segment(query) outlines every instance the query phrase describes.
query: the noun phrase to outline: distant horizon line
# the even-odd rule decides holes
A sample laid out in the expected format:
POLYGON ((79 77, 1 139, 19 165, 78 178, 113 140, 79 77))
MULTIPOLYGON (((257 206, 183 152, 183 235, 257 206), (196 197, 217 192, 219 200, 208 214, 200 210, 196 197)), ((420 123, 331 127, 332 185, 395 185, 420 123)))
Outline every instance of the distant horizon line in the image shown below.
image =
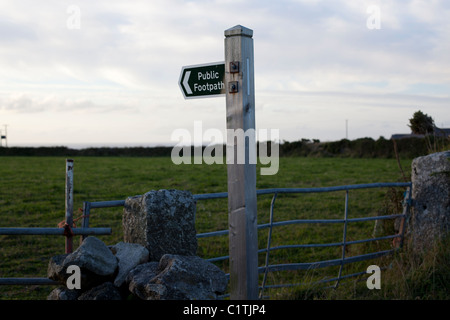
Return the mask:
POLYGON ((107 142, 103 143, 99 142, 100 143, 22 143, 8 144, 8 147, 25 147, 23 148, 30 147, 36 148, 43 147, 64 147, 72 149, 100 148, 112 148, 112 147, 116 148, 137 147, 171 147, 175 146, 168 143, 117 143, 107 142))
MULTIPOLYGON (((61 143, 16 143, 12 144, 8 143, 8 147, 31 147, 35 148, 44 147, 65 147, 71 149, 75 149, 79 150, 89 148, 116 148, 139 147, 149 148, 160 147, 173 147, 177 144, 176 142, 156 143, 134 142, 116 142, 118 143, 110 142, 104 142, 82 143, 61 143)), ((345 137, 341 137, 343 138, 332 140, 327 140, 300 138, 300 139, 288 141, 289 140, 280 140, 281 145, 285 142, 295 142, 303 140, 303 139, 311 141, 318 140, 321 142, 330 142, 339 141, 344 139, 351 140, 370 138, 375 139, 371 137, 362 137, 351 139, 345 137)), ((203 146, 207 145, 211 142, 203 142, 203 146)), ((383 137, 385 139, 390 141, 391 137, 387 138, 383 137)), ((378 139, 382 137, 381 135, 378 139)), ((6 147, 2 145, 1 147, 6 147)))

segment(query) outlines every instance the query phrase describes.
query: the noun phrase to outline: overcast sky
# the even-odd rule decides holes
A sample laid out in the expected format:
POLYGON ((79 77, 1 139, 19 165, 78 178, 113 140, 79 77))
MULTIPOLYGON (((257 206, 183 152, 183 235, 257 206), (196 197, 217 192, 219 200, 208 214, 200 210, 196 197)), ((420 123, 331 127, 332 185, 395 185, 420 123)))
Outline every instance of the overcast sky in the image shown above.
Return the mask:
POLYGON ((302 139, 338 140, 347 137, 346 122, 349 139, 389 137, 395 133, 409 133, 408 120, 418 109, 431 116, 438 127, 450 127, 450 1, 313 0, 203 1, 164 0, 138 1, 63 1, 1 0, 0 5, 0 129, 7 123, 8 145, 139 145, 170 144, 173 130, 182 128, 193 131, 195 121, 203 121, 203 129, 214 128, 226 130, 225 97, 185 100, 178 85, 181 67, 224 60, 224 30, 239 24, 253 30, 255 66, 256 129, 279 129, 281 140, 293 141, 302 139))

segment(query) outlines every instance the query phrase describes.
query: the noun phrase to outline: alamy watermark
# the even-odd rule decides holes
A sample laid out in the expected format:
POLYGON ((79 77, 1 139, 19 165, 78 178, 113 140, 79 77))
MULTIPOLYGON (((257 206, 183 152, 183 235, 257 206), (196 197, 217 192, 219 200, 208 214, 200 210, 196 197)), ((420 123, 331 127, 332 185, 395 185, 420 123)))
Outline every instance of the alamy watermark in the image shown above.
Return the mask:
POLYGON ((66 281, 66 285, 68 289, 81 289, 81 271, 79 266, 75 265, 69 265, 67 268, 66 273, 70 273, 72 275, 68 277, 66 281))
POLYGON ((370 265, 367 269, 366 273, 370 273, 373 275, 370 275, 366 281, 367 288, 371 290, 376 289, 381 289, 381 271, 379 266, 375 265, 370 265))
POLYGON ((69 14, 69 15, 66 21, 66 27, 70 30, 81 29, 81 10, 79 6, 75 5, 69 5, 66 10, 67 14, 69 14))
MULTIPOLYGON (((257 164, 257 148, 256 141, 259 140, 259 162, 262 166, 260 170, 260 175, 274 175, 278 172, 279 166, 279 129, 248 129, 244 131, 243 129, 227 129, 226 150, 226 164, 257 164), (267 151, 270 144, 270 152, 267 151), (264 165, 270 165, 265 168, 264 165)), ((214 128, 208 129, 203 132, 202 121, 194 121, 194 130, 192 135, 189 130, 181 128, 174 130, 171 136, 171 140, 178 142, 172 150, 171 155, 172 162, 177 165, 182 164, 200 164, 205 163, 209 165, 214 164, 224 164, 223 148, 225 140, 221 131, 214 128), (212 141, 203 148, 199 141, 206 141, 212 141), (194 150, 192 155, 192 145, 194 150)))
POLYGON ((367 18, 366 23, 367 28, 371 30, 377 29, 377 30, 381 29, 381 11, 379 6, 375 5, 371 5, 367 7, 366 11, 370 16, 367 18))

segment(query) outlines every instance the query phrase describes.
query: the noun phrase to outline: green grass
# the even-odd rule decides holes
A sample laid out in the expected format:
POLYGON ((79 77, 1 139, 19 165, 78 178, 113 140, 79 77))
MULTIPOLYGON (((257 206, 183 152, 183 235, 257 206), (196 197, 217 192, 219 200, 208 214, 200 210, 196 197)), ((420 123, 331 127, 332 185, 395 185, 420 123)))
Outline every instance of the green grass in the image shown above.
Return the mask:
MULTIPOLYGON (((74 198, 75 218, 79 215, 77 209, 82 207, 83 201, 120 200, 152 190, 165 189, 175 189, 188 190, 195 194, 227 191, 226 165, 174 165, 169 158, 101 157, 74 157, 74 198)), ((65 157, 0 157, 0 227, 55 227, 64 219, 65 185, 65 157)), ((280 158, 279 172, 273 176, 257 176, 257 189, 284 187, 318 187, 365 183, 402 181, 396 160, 390 159, 302 158, 280 158)), ((64 252, 64 238, 53 236, 0 236, 0 277, 46 277, 47 265, 50 257, 64 252)), ((343 218, 345 191, 331 193, 278 195, 275 206, 275 221, 307 218, 343 218)), ((299 225, 276 228, 273 232, 272 246, 288 244, 336 242, 342 241, 342 224, 327 225, 299 225)), ((377 215, 386 208, 386 198, 389 190, 383 189, 350 191, 349 202, 349 218, 377 215)), ((196 227, 198 233, 227 229, 227 199, 201 201, 197 202, 196 227)), ((281 250, 272 252, 270 263, 309 262, 340 257, 342 248, 325 248, 281 250)), ((92 209, 90 221, 90 227, 111 227, 114 233, 109 236, 99 236, 107 245, 122 241, 122 208, 92 209)), ((338 267, 304 272, 280 272, 269 274, 267 284, 292 283, 302 283, 314 279, 332 278, 338 275, 338 267)), ((0 286, 0 299, 44 299, 54 287, 48 286, 0 286)), ((199 239, 198 255, 205 258, 228 254, 228 237, 199 239)), ((296 289, 266 290, 271 299, 295 299, 310 298, 315 289, 294 288, 296 289)), ((374 226, 372 222, 348 226, 348 240, 371 238, 374 226)), ((269 222, 271 195, 258 196, 258 224, 269 222)), ((390 247, 390 242, 349 246, 347 256, 390 247)), ((267 244, 267 228, 259 232, 259 248, 265 248, 267 244)), ((353 266, 344 271, 365 270, 370 262, 353 266)), ((410 172, 410 160, 401 160, 405 172, 410 172)), ((261 253, 259 263, 263 266, 265 255, 261 253)), ((217 263, 227 272, 227 263, 217 263)))

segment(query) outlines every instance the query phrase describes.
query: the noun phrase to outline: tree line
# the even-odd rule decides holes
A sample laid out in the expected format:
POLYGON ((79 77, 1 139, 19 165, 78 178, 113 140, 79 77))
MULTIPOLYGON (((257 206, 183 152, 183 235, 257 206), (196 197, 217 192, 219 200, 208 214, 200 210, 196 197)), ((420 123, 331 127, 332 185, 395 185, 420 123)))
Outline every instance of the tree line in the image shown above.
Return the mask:
MULTIPOLYGON (((343 139, 337 141, 325 142, 321 142, 316 139, 303 139, 296 141, 283 141, 279 143, 279 156, 284 157, 298 156, 307 157, 342 157, 365 158, 396 158, 396 151, 399 157, 404 158, 413 158, 419 156, 428 154, 430 141, 423 138, 412 137, 395 140, 396 148, 394 148, 394 141, 381 137, 376 140, 369 138, 361 138, 353 140, 343 139)), ((170 157, 172 152, 172 147, 123 147, 119 148, 113 147, 102 147, 79 149, 73 149, 63 146, 57 146, 53 147, 0 147, 0 156, 52 156, 75 157, 89 156, 104 157, 170 157)), ((275 142, 269 142, 266 147, 269 154, 273 148, 270 144, 275 142)), ((223 154, 226 155, 226 147, 223 145, 223 154)), ((262 143, 258 143, 258 153, 262 143)), ((194 154, 193 147, 191 154, 194 154)))

